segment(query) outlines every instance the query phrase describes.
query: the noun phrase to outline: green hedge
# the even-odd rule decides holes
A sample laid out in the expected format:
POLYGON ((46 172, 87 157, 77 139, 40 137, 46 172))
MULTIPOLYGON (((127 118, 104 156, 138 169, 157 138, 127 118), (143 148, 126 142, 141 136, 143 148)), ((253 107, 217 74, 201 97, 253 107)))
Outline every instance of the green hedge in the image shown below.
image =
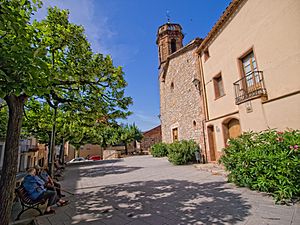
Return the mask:
POLYGON ((199 147, 197 143, 195 141, 191 140, 187 141, 188 140, 183 140, 179 142, 175 142, 171 144, 169 144, 168 149, 168 160, 175 165, 181 165, 186 164, 190 162, 195 161, 195 152, 198 151, 199 151, 199 147))
POLYGON ((221 158, 220 161, 230 173, 228 177, 229 181, 238 185, 265 192, 271 193, 277 202, 284 202, 300 196, 300 153, 299 149, 300 143, 300 131, 298 130, 279 132, 270 129, 269 131, 257 133, 253 132, 246 133, 238 138, 229 141, 229 146, 224 149, 224 154, 221 158))
POLYGON ((157 143, 151 146, 151 153, 153 157, 164 157, 168 155, 168 148, 167 144, 163 143, 157 143))
POLYGON ((182 141, 171 143, 172 144, 160 143, 154 144, 151 148, 151 153, 153 157, 163 157, 167 156, 169 161, 175 165, 180 165, 187 164, 187 163, 195 161, 195 152, 199 150, 199 146, 195 141, 191 140, 187 141, 188 140, 182 140, 182 141))

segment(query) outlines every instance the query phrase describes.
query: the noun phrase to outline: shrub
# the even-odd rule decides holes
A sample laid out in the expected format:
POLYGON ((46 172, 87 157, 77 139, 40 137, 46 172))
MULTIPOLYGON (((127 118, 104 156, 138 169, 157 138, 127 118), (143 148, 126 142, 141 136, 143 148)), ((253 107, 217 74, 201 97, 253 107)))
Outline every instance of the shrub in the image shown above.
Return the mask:
POLYGON ((168 152, 168 148, 167 144, 163 143, 157 143, 151 146, 151 153, 153 157, 163 157, 167 156, 168 152))
POLYGON ((182 140, 184 141, 176 142, 175 142, 169 145, 168 150, 168 160, 175 165, 182 165, 195 160, 195 152, 198 151, 199 151, 199 147, 197 143, 196 142, 192 140, 188 141, 186 140, 182 140))
POLYGON ((299 149, 300 141, 300 130, 277 132, 273 130, 269 130, 269 131, 257 133, 251 132, 244 134, 238 138, 229 140, 229 146, 224 149, 224 154, 221 158, 220 161, 230 173, 228 177, 229 181, 238 185, 265 192, 271 193, 277 202, 284 202, 300 196, 300 153, 299 149))

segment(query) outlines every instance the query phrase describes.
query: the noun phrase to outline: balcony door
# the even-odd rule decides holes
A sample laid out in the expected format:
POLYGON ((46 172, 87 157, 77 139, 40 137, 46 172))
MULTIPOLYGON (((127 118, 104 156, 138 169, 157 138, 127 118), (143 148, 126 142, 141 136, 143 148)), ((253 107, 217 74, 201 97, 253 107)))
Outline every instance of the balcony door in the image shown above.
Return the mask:
POLYGON ((256 90, 258 84, 259 86, 260 84, 260 79, 259 74, 257 71, 257 64, 254 55, 253 51, 251 52, 243 58, 242 57, 242 62, 243 70, 246 80, 246 85, 248 92, 250 92, 256 90))

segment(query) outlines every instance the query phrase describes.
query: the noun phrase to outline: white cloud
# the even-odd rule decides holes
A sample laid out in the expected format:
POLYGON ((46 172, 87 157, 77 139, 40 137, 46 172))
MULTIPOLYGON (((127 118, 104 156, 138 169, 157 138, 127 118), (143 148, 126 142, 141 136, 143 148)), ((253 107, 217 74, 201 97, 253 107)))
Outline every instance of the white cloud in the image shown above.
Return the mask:
POLYGON ((158 116, 149 115, 145 113, 141 112, 138 112, 132 115, 133 118, 136 122, 137 126, 143 131, 146 131, 155 127, 156 125, 157 127, 160 123, 158 116))
POLYGON ((134 113, 125 120, 117 120, 121 123, 127 124, 131 124, 135 123, 136 126, 142 131, 147 131, 159 125, 160 123, 158 116, 156 116, 150 115, 141 111, 134 113))
POLYGON ((139 50, 137 46, 129 45, 116 42, 117 35, 120 35, 117 30, 117 28, 114 28, 112 24, 113 24, 114 15, 113 11, 118 10, 115 8, 111 11, 106 11, 100 7, 96 7, 96 0, 43 0, 43 7, 40 9, 38 11, 34 17, 38 20, 44 19, 47 14, 47 8, 51 6, 51 7, 56 6, 61 9, 68 9, 70 13, 70 21, 76 24, 81 25, 85 28, 85 33, 88 39, 91 44, 93 52, 97 52, 106 55, 111 55, 114 60, 119 65, 126 66, 126 65, 135 61, 135 56, 138 54, 139 50))
POLYGON ((34 16, 38 20, 44 19, 47 14, 47 8, 51 6, 56 6, 62 9, 68 9, 70 12, 70 21, 76 24, 81 25, 85 28, 85 32, 94 52, 99 52, 105 54, 110 54, 109 49, 105 44, 107 40, 118 34, 110 28, 112 27, 109 24, 109 18, 105 16, 99 16, 95 17, 97 12, 97 15, 101 15, 101 10, 100 12, 98 8, 96 12, 95 0, 49 0, 44 0, 42 9, 38 10, 38 13, 34 16))
POLYGON ((136 116, 136 117, 145 122, 151 123, 155 123, 157 121, 157 117, 151 115, 151 116, 144 114, 140 112, 135 114, 136 116))

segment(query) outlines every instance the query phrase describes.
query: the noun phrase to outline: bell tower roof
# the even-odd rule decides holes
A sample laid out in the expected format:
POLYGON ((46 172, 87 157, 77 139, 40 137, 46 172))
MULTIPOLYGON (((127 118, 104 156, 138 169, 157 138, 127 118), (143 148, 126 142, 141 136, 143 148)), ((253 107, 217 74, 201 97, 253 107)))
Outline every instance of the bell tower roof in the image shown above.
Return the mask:
POLYGON ((182 41, 184 37, 184 36, 182 32, 182 28, 179 24, 167 22, 158 28, 157 35, 156 44, 158 45, 159 55, 159 66, 166 61, 167 57, 178 50, 183 47, 182 41))
POLYGON ((168 22, 165 24, 161 25, 158 29, 157 35, 156 44, 158 44, 159 38, 165 35, 171 34, 175 35, 173 34, 180 34, 182 36, 182 40, 184 36, 182 33, 182 28, 180 24, 172 23, 168 22))

